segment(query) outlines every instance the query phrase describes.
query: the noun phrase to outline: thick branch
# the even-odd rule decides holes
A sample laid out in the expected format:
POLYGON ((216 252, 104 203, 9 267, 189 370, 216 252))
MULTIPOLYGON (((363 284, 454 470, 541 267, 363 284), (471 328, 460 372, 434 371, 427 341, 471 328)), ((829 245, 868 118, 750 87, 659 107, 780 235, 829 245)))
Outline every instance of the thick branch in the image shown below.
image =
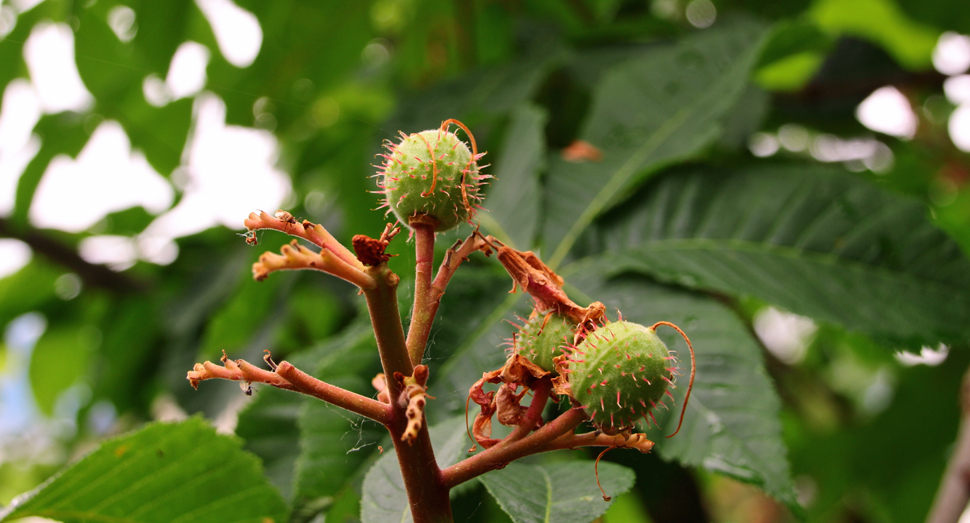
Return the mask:
POLYGON ((36 252, 59 264, 78 275, 87 286, 100 288, 117 293, 143 292, 148 290, 148 285, 144 282, 132 278, 124 274, 113 271, 105 266, 88 263, 75 250, 52 237, 34 229, 22 230, 3 218, 0 218, 0 236, 21 240, 29 246, 36 252))
POLYGON ((441 472, 444 484, 449 488, 453 487, 487 472, 501 468, 515 460, 531 454, 552 450, 549 446, 553 441, 576 428, 579 424, 588 419, 587 414, 580 408, 573 408, 533 433, 519 440, 510 442, 505 440, 495 446, 447 468, 441 472))
POLYGON ((385 424, 391 434, 408 497, 414 523, 450 523, 452 519, 448 488, 444 485, 436 461, 426 423, 422 423, 416 435, 408 433, 409 423, 406 410, 407 406, 395 400, 401 397, 404 387, 403 378, 400 382, 395 376, 407 377, 414 376, 414 368, 411 363, 400 317, 396 293, 399 277, 388 269, 386 263, 366 268, 366 273, 376 281, 376 287, 364 291, 384 371, 388 397, 392 399, 390 420, 385 424))
POLYGON ((449 488, 445 484, 435 458, 426 422, 422 426, 415 437, 407 442, 402 441, 407 428, 406 417, 401 414, 405 411, 395 408, 395 413, 398 417, 389 427, 401 470, 414 523, 449 523, 453 521, 449 496, 449 488))
POLYGON ((955 449, 952 454, 931 511, 927 519, 927 523, 947 523, 959 521, 961 514, 965 511, 970 500, 970 369, 964 376, 961 392, 962 418, 955 449))
POLYGON ((296 391, 322 400, 347 410, 361 415, 386 425, 391 419, 391 406, 322 381, 301 371, 288 362, 284 361, 277 366, 276 373, 289 382, 296 391))

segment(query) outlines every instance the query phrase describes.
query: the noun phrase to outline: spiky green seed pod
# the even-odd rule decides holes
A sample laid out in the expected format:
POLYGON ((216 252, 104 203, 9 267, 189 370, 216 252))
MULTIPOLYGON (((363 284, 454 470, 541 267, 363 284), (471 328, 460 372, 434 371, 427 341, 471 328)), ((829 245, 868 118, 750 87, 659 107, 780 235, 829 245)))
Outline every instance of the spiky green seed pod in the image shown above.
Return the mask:
POLYGON ((479 174, 477 159, 468 146, 453 133, 445 129, 435 129, 402 136, 401 142, 387 145, 390 154, 382 155, 385 159, 379 184, 386 196, 384 206, 388 206, 403 224, 408 225, 410 217, 419 216, 431 217, 437 231, 444 231, 452 228, 461 222, 470 220, 481 198, 480 183, 484 177, 479 174))
POLYGON ((551 312, 546 314, 538 313, 533 315, 523 326, 514 341, 514 349, 516 353, 525 357, 543 369, 549 372, 555 372, 553 358, 563 354, 562 347, 572 344, 576 326, 569 319, 551 312))
POLYGON ((633 427, 641 419, 652 415, 651 410, 661 404, 668 386, 673 380, 674 360, 666 346, 651 328, 625 321, 608 324, 594 331, 575 348, 569 359, 569 382, 572 397, 581 404, 590 416, 594 426, 606 433, 613 434, 633 427))

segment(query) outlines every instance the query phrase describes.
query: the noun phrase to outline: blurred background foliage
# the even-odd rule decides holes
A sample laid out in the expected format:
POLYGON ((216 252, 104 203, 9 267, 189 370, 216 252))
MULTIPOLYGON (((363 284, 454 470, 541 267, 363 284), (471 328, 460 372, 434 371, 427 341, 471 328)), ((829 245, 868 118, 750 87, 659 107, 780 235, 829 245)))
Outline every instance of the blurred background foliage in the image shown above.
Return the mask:
MULTIPOLYGON (((495 176, 482 216, 483 229, 562 268, 575 300, 600 300, 641 322, 676 321, 693 337, 699 352, 698 396, 682 433, 649 456, 614 450, 606 459, 634 468, 637 484, 613 505, 602 521, 914 521, 927 514, 959 424, 958 389, 970 357, 970 189, 970 7, 946 0, 506 0, 232 1, 3 0, 0 11, 0 322, 0 503, 7 504, 104 440, 153 420, 176 420, 201 412, 223 432, 239 434, 288 503, 293 521, 355 521, 366 498, 365 473, 378 457, 379 427, 276 390, 257 389, 251 398, 227 383, 208 383, 194 392, 183 378, 194 362, 221 356, 258 360, 264 349, 336 384, 367 394, 379 366, 359 300, 347 285, 312 273, 277 274, 256 285, 248 268, 262 250, 277 250, 288 238, 262 233, 254 250, 238 236, 248 211, 284 209, 325 226, 346 244, 353 234, 378 235, 385 224, 370 177, 383 141, 458 117, 473 130, 495 176), (577 138, 598 147, 603 157, 567 158, 577 138)), ((468 385, 504 359, 498 345, 527 302, 504 293, 511 284, 492 260, 473 259, 449 287, 428 354, 433 380, 432 424, 462 412, 468 385)), ((509 521, 498 505, 477 482, 455 497, 456 520, 509 521)), ((404 240, 392 244, 405 302, 414 255, 404 240)))

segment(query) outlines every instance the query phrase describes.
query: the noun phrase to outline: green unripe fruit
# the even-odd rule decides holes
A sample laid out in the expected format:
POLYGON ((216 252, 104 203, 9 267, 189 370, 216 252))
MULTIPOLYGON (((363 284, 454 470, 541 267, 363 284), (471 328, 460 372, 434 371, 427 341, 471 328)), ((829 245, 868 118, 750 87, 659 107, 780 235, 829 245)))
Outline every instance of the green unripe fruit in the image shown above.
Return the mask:
POLYGON ((665 345, 652 329, 631 322, 621 321, 608 324, 596 330, 578 345, 570 358, 569 369, 569 382, 572 397, 583 406, 595 426, 606 433, 612 434, 634 427, 639 420, 649 415, 652 408, 659 405, 673 379, 673 358, 665 345))
POLYGON ((401 143, 388 145, 389 153, 385 155, 380 185, 386 197, 385 205, 389 207, 403 224, 407 225, 412 217, 427 217, 435 226, 435 231, 445 231, 471 218, 475 211, 475 206, 481 199, 479 192, 480 180, 485 177, 479 175, 476 159, 468 146, 453 133, 442 128, 403 136, 401 143))
POLYGON ((525 357, 543 369, 549 372, 556 372, 553 358, 563 354, 562 347, 572 343, 576 327, 565 317, 552 313, 536 314, 527 321, 515 338, 514 349, 516 353, 525 357))

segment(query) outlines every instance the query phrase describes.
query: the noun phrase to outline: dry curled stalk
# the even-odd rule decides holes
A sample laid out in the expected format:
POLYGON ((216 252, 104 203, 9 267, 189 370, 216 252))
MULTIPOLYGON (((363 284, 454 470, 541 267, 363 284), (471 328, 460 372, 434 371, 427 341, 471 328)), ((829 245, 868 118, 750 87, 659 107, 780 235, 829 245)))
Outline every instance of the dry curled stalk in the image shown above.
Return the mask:
POLYGON ((298 221, 288 212, 280 210, 274 217, 263 211, 250 213, 244 224, 249 232, 266 229, 278 230, 287 234, 301 238, 325 250, 332 252, 337 258, 358 269, 363 269, 363 265, 357 259, 352 252, 341 244, 320 224, 314 224, 306 220, 298 221))
POLYGON ((264 280, 270 273, 281 270, 295 270, 306 269, 319 270, 341 278, 363 289, 372 288, 376 285, 371 277, 355 267, 345 262, 328 250, 322 250, 318 253, 313 251, 293 240, 290 244, 282 246, 280 255, 266 251, 252 267, 254 278, 258 281, 264 280))
POLYGON ((192 371, 187 372, 187 378, 192 386, 197 389, 200 382, 211 379, 221 379, 251 383, 264 383, 281 389, 294 390, 293 385, 272 371, 261 369, 243 360, 230 360, 224 351, 221 360, 223 366, 215 364, 210 361, 195 364, 192 371))
POLYGON ((606 306, 600 302, 594 302, 587 307, 581 307, 570 299, 562 289, 565 280, 546 265, 532 251, 517 251, 491 236, 481 237, 483 245, 481 249, 488 255, 493 248, 497 253, 497 257, 513 280, 513 287, 510 293, 514 293, 520 287, 531 295, 535 301, 535 310, 552 310, 569 318, 577 324, 591 326, 603 319, 606 306))
POLYGON ((385 404, 324 382, 297 369, 285 360, 276 365, 268 355, 263 358, 273 370, 261 369, 243 360, 231 360, 223 353, 222 366, 210 362, 196 363, 192 371, 187 372, 187 379, 195 389, 201 381, 212 379, 222 379, 241 382, 248 396, 251 392, 248 386, 253 383, 264 383, 281 389, 294 391, 318 398, 350 411, 386 424, 390 420, 389 406, 385 404))
POLYGON ((412 376, 406 377, 396 374, 395 378, 401 383, 403 389, 398 403, 404 408, 407 419, 407 426, 402 435, 400 440, 410 443, 416 439, 424 423, 424 410, 427 400, 431 397, 427 393, 428 367, 424 365, 417 365, 412 376))

